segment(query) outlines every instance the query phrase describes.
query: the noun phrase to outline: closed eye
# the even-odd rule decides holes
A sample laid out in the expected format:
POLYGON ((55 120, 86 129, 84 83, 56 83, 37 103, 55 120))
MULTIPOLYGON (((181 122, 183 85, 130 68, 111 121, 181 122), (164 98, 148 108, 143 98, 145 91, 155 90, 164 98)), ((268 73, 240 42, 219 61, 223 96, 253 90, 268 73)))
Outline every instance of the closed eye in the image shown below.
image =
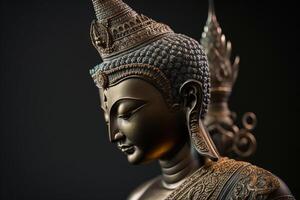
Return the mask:
POLYGON ((126 120, 130 119, 131 117, 146 105, 144 102, 143 104, 132 110, 126 112, 122 114, 119 114, 118 117, 119 118, 126 120))

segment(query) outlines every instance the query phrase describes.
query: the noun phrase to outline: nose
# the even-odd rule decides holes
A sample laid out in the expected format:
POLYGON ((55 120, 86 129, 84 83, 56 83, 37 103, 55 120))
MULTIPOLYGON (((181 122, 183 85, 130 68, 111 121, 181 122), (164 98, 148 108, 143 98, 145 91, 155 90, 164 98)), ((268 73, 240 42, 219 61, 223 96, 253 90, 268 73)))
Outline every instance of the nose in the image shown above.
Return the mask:
POLYGON ((125 135, 121 133, 121 132, 117 130, 117 131, 114 132, 110 131, 109 132, 109 141, 113 143, 121 140, 125 138, 125 135))
POLYGON ((109 141, 113 143, 123 139, 125 138, 125 135, 119 130, 116 122, 113 121, 115 120, 109 120, 107 124, 108 126, 109 137, 109 141))
POLYGON ((125 138, 125 135, 120 132, 117 132, 114 136, 113 140, 111 141, 114 142, 119 141, 125 138))
POLYGON ((105 115, 105 119, 107 123, 108 127, 109 142, 110 141, 112 143, 119 141, 126 138, 126 137, 119 129, 118 121, 117 120, 114 116, 115 115, 108 115, 106 112, 105 115))

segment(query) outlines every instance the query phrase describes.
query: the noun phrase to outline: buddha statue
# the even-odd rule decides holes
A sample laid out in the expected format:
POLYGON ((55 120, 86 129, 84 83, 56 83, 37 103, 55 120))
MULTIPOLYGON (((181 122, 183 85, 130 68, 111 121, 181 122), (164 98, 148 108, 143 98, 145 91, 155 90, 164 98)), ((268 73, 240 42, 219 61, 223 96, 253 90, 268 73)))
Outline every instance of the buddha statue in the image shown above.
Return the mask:
POLYGON ((208 107, 210 96, 210 80, 208 62, 205 52, 197 41, 185 35, 175 33, 169 26, 155 21, 133 10, 121 0, 92 0, 96 14, 97 20, 92 22, 90 31, 92 42, 102 58, 102 62, 89 71, 100 93, 100 102, 108 129, 109 140, 123 152, 129 163, 134 164, 146 163, 157 160, 161 168, 161 175, 140 185, 129 195, 128 199, 133 200, 151 199, 155 200, 208 199, 294 199, 287 187, 278 177, 263 169, 245 162, 235 160, 220 156, 216 147, 202 121, 208 107), (193 147, 200 157, 196 159, 191 150, 193 147))

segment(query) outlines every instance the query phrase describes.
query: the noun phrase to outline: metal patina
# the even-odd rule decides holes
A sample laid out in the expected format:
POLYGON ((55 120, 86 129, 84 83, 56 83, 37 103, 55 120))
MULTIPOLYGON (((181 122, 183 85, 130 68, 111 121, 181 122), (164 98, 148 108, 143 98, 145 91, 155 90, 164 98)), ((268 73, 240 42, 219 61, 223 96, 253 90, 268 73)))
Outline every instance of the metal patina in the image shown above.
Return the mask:
POLYGON ((250 112, 245 113, 242 118, 242 122, 243 128, 239 128, 235 123, 236 119, 236 114, 229 110, 228 103, 229 98, 238 75, 240 58, 237 56, 232 64, 231 59, 231 54, 232 46, 230 41, 227 41, 217 20, 213 3, 213 1, 209 1, 209 7, 208 18, 202 34, 201 43, 204 48, 208 58, 211 81, 211 97, 208 109, 204 122, 219 151, 222 156, 228 156, 238 158, 246 158, 254 154, 257 145, 256 140, 252 132, 256 125, 256 116, 254 113, 250 112))
MULTIPOLYGON (((280 199, 293 198, 283 182, 270 172, 245 162, 237 161, 220 156, 215 145, 202 121, 209 106, 210 90, 209 61, 202 46, 195 40, 185 35, 174 33, 169 26, 155 21, 134 11, 121 0, 92 0, 96 12, 97 20, 93 21, 90 32, 93 45, 98 51, 103 61, 90 71, 93 78, 99 90, 101 106, 103 110, 108 129, 109 140, 121 150, 131 164, 147 163, 153 161, 158 161, 163 174, 142 184, 129 195, 128 199, 133 200, 154 199, 152 200, 167 199, 177 200, 184 199, 280 199), (190 149, 194 148, 199 156, 195 156, 190 149)), ((212 80, 212 89, 226 91, 230 89, 234 81, 230 80, 231 86, 226 88, 216 88, 212 80)))

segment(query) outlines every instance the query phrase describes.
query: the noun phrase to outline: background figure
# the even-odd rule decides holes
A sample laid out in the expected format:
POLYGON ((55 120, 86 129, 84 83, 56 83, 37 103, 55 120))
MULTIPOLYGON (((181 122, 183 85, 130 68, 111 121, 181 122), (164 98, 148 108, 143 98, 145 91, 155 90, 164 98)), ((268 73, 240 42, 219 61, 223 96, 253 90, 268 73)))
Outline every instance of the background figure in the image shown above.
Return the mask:
MULTIPOLYGON (((90 43, 90 39, 88 33, 90 22, 94 17, 92 6, 88 1, 12 1, 2 0, 0 4, 1 8, 0 17, 2 28, 0 35, 1 41, 1 127, 1 157, 0 194, 2 199, 123 199, 136 185, 158 173, 156 165, 132 167, 107 140, 106 127, 100 111, 97 92, 85 66, 92 66, 99 61, 99 56, 90 43), (108 188, 119 188, 113 191, 108 188)), ((238 82, 231 96, 230 107, 240 116, 245 112, 250 110, 256 113, 259 119, 255 133, 258 143, 258 148, 251 162, 270 170, 287 182, 295 197, 299 197, 298 171, 299 167, 295 160, 299 151, 297 136, 298 131, 297 122, 299 110, 299 92, 297 78, 297 33, 294 29, 297 17, 296 6, 272 2, 249 2, 223 1, 217 3, 218 19, 224 32, 234 45, 233 54, 242 56, 238 82)), ((171 25, 175 31, 184 33, 196 39, 200 38, 207 16, 207 1, 188 1, 162 1, 154 0, 152 1, 131 1, 131 6, 156 19, 171 25)))
POLYGON ((251 112, 244 113, 241 119, 242 125, 240 129, 237 124, 237 117, 235 112, 230 110, 228 103, 233 87, 238 76, 240 59, 237 55, 232 62, 231 60, 232 44, 226 38, 222 31, 217 19, 213 0, 209 0, 208 18, 200 41, 206 52, 208 58, 211 82, 210 96, 211 94, 210 104, 204 122, 221 155, 237 159, 246 159, 254 154, 257 147, 257 143, 255 137, 252 132, 254 129, 257 123, 256 115, 251 112))

